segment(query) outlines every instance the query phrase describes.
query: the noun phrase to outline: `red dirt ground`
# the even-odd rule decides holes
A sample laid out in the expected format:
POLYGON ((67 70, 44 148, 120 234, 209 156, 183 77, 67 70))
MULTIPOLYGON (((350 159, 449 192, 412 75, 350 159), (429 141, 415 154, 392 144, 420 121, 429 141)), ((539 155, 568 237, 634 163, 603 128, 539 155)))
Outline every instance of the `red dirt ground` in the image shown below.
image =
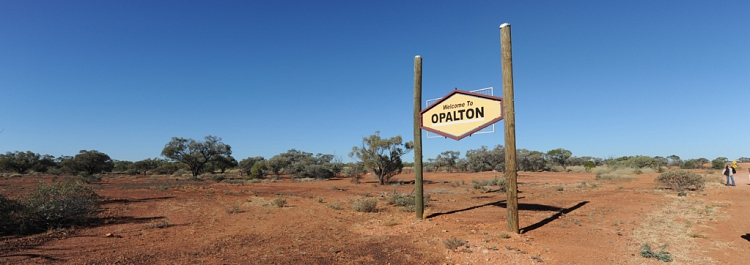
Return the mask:
MULTIPOLYGON (((104 198, 99 224, 28 236, 0 238, 0 264, 662 264, 661 260, 642 258, 639 253, 642 243, 649 243, 656 251, 664 243, 670 243, 666 250, 673 253, 674 264, 747 264, 750 259, 750 183, 747 163, 736 175, 737 187, 727 187, 712 182, 704 191, 689 192, 686 197, 678 197, 674 191, 659 189, 654 179, 658 174, 641 174, 630 180, 609 181, 595 180, 594 173, 539 173, 521 172, 519 176, 519 217, 522 234, 507 233, 505 200, 507 194, 494 191, 483 193, 472 187, 471 180, 492 179, 501 173, 426 173, 424 190, 431 196, 425 220, 418 220, 413 212, 404 212, 398 207, 386 204, 386 196, 392 192, 409 193, 415 188, 413 184, 375 185, 376 181, 367 176, 361 184, 352 184, 349 179, 303 182, 290 181, 232 184, 224 182, 176 180, 166 176, 107 176, 102 182, 92 184, 96 192, 104 198), (360 213, 352 209, 354 199, 363 197, 377 198, 378 213, 360 213), (469 242, 455 251, 446 248, 443 242, 453 237, 469 242), (282 197, 288 204, 284 207, 269 206, 270 201, 282 197), (454 188, 453 182, 462 180, 464 184, 454 188)), ((50 182, 54 177, 25 176, 0 179, 0 193, 12 198, 27 192, 39 181, 50 182)), ((413 180, 413 175, 403 174, 395 177, 404 181, 413 180)))

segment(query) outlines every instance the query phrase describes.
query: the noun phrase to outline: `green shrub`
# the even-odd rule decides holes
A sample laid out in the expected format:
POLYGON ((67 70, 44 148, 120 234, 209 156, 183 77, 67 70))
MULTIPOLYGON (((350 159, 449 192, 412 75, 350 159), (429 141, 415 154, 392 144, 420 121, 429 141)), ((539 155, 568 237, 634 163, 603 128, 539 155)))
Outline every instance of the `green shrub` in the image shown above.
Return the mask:
POLYGON ((70 181, 65 183, 54 183, 47 186, 41 184, 29 195, 25 203, 24 229, 30 231, 39 231, 84 223, 90 218, 94 216, 99 206, 98 195, 89 187, 77 182, 70 181))
POLYGON ((251 167, 250 171, 250 175, 249 173, 248 178, 253 179, 258 178, 262 178, 265 176, 266 172, 266 168, 265 163, 256 163, 251 167))
POLYGON ((587 161, 584 163, 584 167, 586 172, 590 172, 593 168, 597 167, 596 166, 595 162, 591 161, 587 161))
POLYGON ((354 202, 353 209, 358 212, 377 212, 377 199, 376 199, 357 198, 354 202))
MULTIPOLYGON (((387 205, 401 206, 403 211, 408 212, 416 212, 416 198, 415 194, 403 194, 393 193, 387 199, 387 205)), ((423 199, 423 205, 426 207, 428 204, 430 196, 429 194, 424 194, 423 199)))
POLYGON ((692 190, 702 190, 705 186, 705 181, 700 175, 684 170, 670 170, 659 175, 655 180, 663 185, 664 185, 677 191, 692 190))
POLYGON ((656 252, 652 250, 648 243, 644 243, 641 248, 640 255, 645 258, 654 258, 661 261, 668 262, 672 262, 673 260, 670 253, 664 250, 668 246, 668 244, 664 244, 659 252, 656 252))
POLYGON ((499 191, 502 192, 506 192, 507 190, 507 182, 505 178, 500 178, 496 179, 496 185, 499 187, 499 191))

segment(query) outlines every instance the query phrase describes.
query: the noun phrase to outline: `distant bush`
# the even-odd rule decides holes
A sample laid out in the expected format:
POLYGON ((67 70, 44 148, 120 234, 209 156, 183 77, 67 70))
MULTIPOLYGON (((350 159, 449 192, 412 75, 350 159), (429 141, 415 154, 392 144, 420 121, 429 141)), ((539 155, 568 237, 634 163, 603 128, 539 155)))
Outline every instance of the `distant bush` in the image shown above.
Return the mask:
POLYGON ((358 212, 366 212, 370 213, 373 212, 377 212, 377 199, 376 199, 357 198, 354 202, 353 209, 358 212))
POLYGON ((686 160, 688 161, 684 161, 680 166, 681 169, 696 169, 698 167, 695 161, 691 160, 686 160))
POLYGON ((593 168, 597 167, 596 166, 595 162, 591 161, 587 161, 584 163, 584 167, 586 172, 590 172, 593 168))
POLYGON ((266 168, 265 163, 261 162, 259 162, 254 164, 251 168, 250 173, 248 176, 251 179, 259 178, 263 178, 266 174, 266 168))
POLYGON ((99 174, 93 174, 83 173, 77 176, 78 181, 79 180, 86 183, 99 182, 103 179, 102 178, 99 174))
POLYGON ((218 182, 220 182, 224 180, 225 179, 225 175, 223 174, 215 174, 211 176, 211 180, 218 182))
POLYGON ((76 182, 70 181, 65 183, 54 183, 47 186, 41 184, 29 195, 24 205, 24 220, 23 229, 29 231, 43 231, 48 229, 84 223, 95 214, 99 206, 98 196, 90 187, 76 182))
POLYGON ((689 171, 683 170, 671 170, 660 174, 660 175, 654 180, 668 187, 678 191, 691 190, 702 190, 705 186, 705 182, 704 178, 697 174, 689 171))

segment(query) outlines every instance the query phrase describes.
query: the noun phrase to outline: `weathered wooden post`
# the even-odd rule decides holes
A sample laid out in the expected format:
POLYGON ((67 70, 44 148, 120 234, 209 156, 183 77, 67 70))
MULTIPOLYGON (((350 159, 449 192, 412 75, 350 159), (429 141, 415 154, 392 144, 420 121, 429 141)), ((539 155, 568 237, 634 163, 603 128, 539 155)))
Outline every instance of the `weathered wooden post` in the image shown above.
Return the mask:
POLYGON ((424 217, 423 192, 422 165, 422 138, 421 125, 422 77, 422 58, 418 54, 414 59, 414 162, 415 184, 415 201, 416 215, 417 219, 423 219, 424 217))
POLYGON ((505 156, 506 167, 505 172, 507 180, 507 208, 508 212, 507 223, 509 232, 519 233, 518 214, 517 179, 515 124, 513 76, 512 63, 511 29, 509 23, 505 23, 500 25, 502 64, 503 97, 504 105, 505 156))

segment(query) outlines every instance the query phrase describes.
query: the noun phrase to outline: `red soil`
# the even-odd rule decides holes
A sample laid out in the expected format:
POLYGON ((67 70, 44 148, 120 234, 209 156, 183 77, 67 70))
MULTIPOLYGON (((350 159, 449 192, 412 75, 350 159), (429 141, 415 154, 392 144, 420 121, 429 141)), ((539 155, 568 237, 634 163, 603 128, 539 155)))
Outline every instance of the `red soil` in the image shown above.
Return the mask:
MULTIPOLYGON (((666 250, 674 253, 675 263, 718 264, 746 264, 750 257, 750 225, 745 218, 750 215, 750 182, 747 169, 750 164, 742 164, 735 188, 714 184, 702 191, 689 192, 687 197, 676 197, 676 192, 659 189, 654 179, 658 174, 642 174, 629 181, 596 181, 594 173, 519 173, 519 219, 521 234, 507 233, 505 193, 493 191, 483 193, 472 187, 471 180, 491 179, 501 173, 426 173, 424 190, 431 196, 425 220, 418 220, 413 212, 404 212, 398 207, 386 204, 386 196, 392 192, 409 193, 415 188, 413 184, 380 186, 369 176, 360 184, 352 184, 349 179, 305 182, 292 182, 286 179, 279 182, 235 184, 209 181, 179 181, 163 176, 109 176, 99 183, 92 184, 104 200, 98 224, 28 236, 0 238, 0 264, 538 264, 662 264, 655 259, 645 259, 638 254, 644 239, 641 235, 651 222, 659 222, 659 212, 676 200, 699 201, 707 208, 697 220, 683 215, 676 223, 691 236, 686 239, 668 238, 658 242, 649 242, 656 250, 663 243, 671 244, 666 250), (360 197, 377 198, 378 213, 362 213, 352 210, 353 201, 360 197), (469 241, 457 250, 446 249, 443 242, 453 237, 469 241), (286 199, 285 208, 267 205, 276 198, 286 199), (454 188, 453 182, 463 180, 464 184, 454 188)), ((24 176, 0 179, 0 193, 10 197, 16 197, 30 190, 39 181, 49 182, 53 177, 24 176)), ((412 175, 402 174, 395 178, 406 181, 413 180, 412 175)))

